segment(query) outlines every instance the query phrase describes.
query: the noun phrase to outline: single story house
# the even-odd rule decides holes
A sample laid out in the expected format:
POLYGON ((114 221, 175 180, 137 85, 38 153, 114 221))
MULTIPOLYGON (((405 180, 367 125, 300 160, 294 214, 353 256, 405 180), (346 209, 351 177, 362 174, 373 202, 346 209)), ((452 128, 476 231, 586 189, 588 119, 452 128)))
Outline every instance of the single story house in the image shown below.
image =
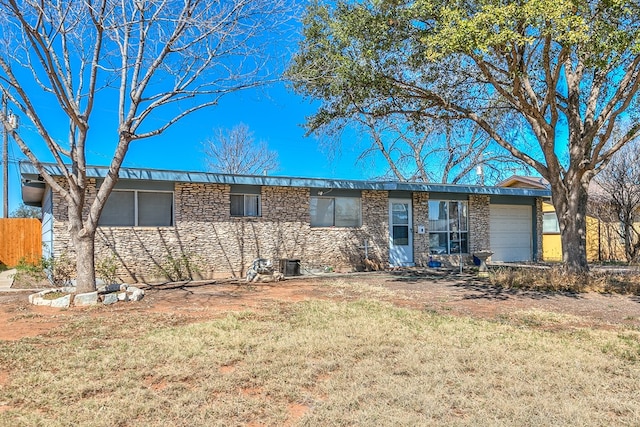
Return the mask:
MULTIPOLYGON (((122 278, 143 281, 172 276, 180 268, 206 276, 242 276, 255 258, 299 261, 302 272, 323 270, 352 271, 367 267, 426 266, 431 259, 455 263, 462 259, 470 263, 474 252, 489 249, 493 251, 492 261, 537 261, 542 255, 542 201, 551 195, 547 189, 513 188, 463 185, 235 175, 212 173, 123 168, 119 180, 102 213, 96 238, 96 264, 107 258, 114 261, 122 278)), ((31 163, 22 163, 20 167, 23 183, 23 201, 30 205, 42 206, 44 256, 58 257, 73 250, 67 229, 67 208, 64 200, 48 188, 31 163)), ((92 188, 99 188, 107 172, 107 167, 91 167, 86 171, 92 188)), ((62 176, 57 165, 46 165, 53 176, 62 176)), ((89 190, 89 203, 94 192, 89 190)))

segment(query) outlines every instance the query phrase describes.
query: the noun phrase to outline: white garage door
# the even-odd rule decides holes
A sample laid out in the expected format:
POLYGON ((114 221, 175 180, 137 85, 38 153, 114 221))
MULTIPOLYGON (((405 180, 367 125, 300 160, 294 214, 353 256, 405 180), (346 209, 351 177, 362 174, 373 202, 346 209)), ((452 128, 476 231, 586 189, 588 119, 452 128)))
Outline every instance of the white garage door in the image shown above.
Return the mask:
POLYGON ((532 206, 506 205, 490 205, 490 243, 491 249, 494 253, 491 258, 492 261, 502 261, 506 262, 519 261, 532 261, 532 206))

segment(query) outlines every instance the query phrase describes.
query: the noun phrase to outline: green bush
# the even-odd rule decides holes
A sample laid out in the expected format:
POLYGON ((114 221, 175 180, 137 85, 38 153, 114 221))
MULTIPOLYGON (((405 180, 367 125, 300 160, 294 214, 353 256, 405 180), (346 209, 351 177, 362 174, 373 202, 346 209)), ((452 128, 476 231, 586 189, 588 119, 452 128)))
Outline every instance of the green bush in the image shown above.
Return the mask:
POLYGON ((45 268, 46 262, 44 258, 40 259, 37 263, 28 262, 23 256, 18 262, 15 268, 18 273, 35 274, 41 273, 45 268))

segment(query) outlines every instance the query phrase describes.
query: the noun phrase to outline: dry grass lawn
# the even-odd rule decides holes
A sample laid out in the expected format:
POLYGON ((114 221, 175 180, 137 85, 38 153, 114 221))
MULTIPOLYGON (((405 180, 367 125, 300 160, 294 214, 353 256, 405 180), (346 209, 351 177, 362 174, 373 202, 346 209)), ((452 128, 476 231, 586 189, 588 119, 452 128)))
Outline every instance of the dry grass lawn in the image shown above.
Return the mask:
POLYGON ((576 328, 572 316, 537 310, 518 311, 495 320, 483 320, 439 314, 432 311, 400 308, 366 294, 355 301, 313 300, 273 304, 266 310, 249 310, 223 314, 219 318, 195 323, 175 314, 123 313, 97 318, 89 312, 45 335, 0 343, 0 425, 5 426, 306 426, 417 426, 581 426, 640 425, 640 331, 626 326, 606 329, 576 328))

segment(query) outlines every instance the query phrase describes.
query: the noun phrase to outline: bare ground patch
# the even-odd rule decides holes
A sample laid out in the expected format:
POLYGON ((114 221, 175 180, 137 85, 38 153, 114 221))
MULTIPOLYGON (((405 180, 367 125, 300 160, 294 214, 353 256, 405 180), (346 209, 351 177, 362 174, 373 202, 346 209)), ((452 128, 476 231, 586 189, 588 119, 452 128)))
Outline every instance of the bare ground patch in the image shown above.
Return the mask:
POLYGON ((443 314, 499 320, 527 310, 536 310, 574 316, 576 325, 598 328, 610 328, 617 325, 628 327, 640 327, 640 297, 614 294, 550 292, 503 289, 469 275, 399 271, 395 272, 380 272, 334 277, 304 277, 289 279, 283 282, 262 284, 247 284, 239 281, 170 283, 147 287, 145 297, 141 302, 82 308, 72 307, 64 310, 29 305, 26 293, 0 295, 0 340, 15 340, 25 337, 33 337, 49 332, 77 316, 101 317, 113 314, 140 313, 162 313, 182 316, 190 322, 217 317, 229 312, 247 310, 260 310, 275 304, 296 302, 314 299, 351 300, 371 298, 392 302, 396 305, 443 314))

